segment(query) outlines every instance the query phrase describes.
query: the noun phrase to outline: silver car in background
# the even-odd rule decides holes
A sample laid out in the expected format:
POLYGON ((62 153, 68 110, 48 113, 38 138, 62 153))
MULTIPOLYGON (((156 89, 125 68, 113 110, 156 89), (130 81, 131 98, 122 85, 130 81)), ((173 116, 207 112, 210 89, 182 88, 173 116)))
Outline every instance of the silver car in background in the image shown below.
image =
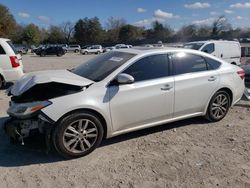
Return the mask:
POLYGON ((212 122, 219 121, 225 117, 230 107, 240 100, 244 91, 244 71, 240 68, 203 52, 185 49, 166 48, 156 49, 130 49, 114 50, 94 58, 72 70, 46 71, 34 73, 25 76, 12 87, 9 94, 12 98, 8 112, 10 119, 5 125, 5 129, 13 141, 22 141, 34 130, 44 133, 47 139, 52 138, 52 142, 59 154, 66 158, 80 157, 88 154, 98 147, 103 139, 112 137, 129 132, 197 116, 202 116, 212 122))

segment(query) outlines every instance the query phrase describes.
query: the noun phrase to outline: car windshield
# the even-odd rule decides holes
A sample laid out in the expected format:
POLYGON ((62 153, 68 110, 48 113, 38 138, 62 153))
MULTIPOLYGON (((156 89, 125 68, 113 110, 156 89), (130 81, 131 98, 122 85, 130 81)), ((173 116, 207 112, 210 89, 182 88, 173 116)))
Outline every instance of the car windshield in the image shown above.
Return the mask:
POLYGON ((184 48, 198 50, 201 48, 202 45, 203 47, 204 43, 188 43, 184 45, 184 48))
POLYGON ((129 53, 114 51, 101 55, 96 57, 90 60, 76 68, 72 70, 72 72, 78 75, 94 81, 97 82, 102 80, 105 78, 115 70, 126 62, 130 59, 136 55, 134 54, 129 53))

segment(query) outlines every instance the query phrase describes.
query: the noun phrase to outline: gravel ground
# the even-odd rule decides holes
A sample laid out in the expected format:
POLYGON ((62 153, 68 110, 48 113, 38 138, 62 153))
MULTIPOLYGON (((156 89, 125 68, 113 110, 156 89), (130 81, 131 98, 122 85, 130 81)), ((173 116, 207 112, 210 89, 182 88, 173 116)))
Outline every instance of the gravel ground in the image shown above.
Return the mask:
MULTIPOLYGON (((52 187, 134 187, 142 188, 161 187, 190 187, 194 188, 199 187, 213 187, 250 188, 250 101, 241 100, 237 105, 232 108, 226 118, 217 123, 209 123, 201 118, 196 118, 160 126, 120 136, 104 141, 100 147, 88 156, 79 159, 64 161, 52 152, 46 155, 44 143, 38 138, 31 139, 25 146, 15 145, 11 145, 8 140, 2 129, 0 129, 0 188, 41 187, 47 188, 52 187)), ((23 56, 23 60, 26 72, 37 70, 71 68, 94 56, 84 56, 73 54, 68 54, 62 57, 48 57, 42 58, 34 56, 23 56)), ((4 90, 0 90, 0 127, 6 118, 6 111, 9 98, 4 94, 4 90)))

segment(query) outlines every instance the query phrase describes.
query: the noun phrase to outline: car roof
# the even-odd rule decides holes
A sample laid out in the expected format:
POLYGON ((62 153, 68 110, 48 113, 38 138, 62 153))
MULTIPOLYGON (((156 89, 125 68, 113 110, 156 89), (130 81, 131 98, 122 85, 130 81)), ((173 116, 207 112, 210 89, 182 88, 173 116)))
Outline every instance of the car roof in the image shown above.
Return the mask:
POLYGON ((226 42, 233 43, 240 43, 238 41, 234 41, 224 40, 209 40, 205 41, 199 41, 187 42, 186 44, 202 43, 207 43, 212 42, 221 43, 225 42, 224 43, 226 42))
POLYGON ((146 54, 157 53, 161 53, 175 51, 182 51, 195 53, 199 53, 199 51, 195 50, 182 48, 166 47, 136 47, 132 48, 120 49, 115 49, 115 51, 117 51, 129 53, 138 54, 138 55, 141 54, 146 54))
POLYGON ((5 41, 10 41, 10 39, 4 38, 0 38, 0 40, 5 41))

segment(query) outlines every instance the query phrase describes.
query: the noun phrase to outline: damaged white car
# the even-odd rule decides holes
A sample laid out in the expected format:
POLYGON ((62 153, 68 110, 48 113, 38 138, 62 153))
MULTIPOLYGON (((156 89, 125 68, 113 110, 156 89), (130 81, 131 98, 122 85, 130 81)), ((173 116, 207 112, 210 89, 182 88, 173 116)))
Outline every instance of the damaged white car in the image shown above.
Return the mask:
POLYGON ((148 49, 128 49, 112 51, 97 57, 72 70, 47 71, 31 73, 25 76, 11 87, 8 94, 12 96, 8 113, 10 118, 5 124, 5 129, 12 141, 24 142, 25 138, 37 132, 45 134, 48 147, 52 144, 61 155, 66 158, 71 158, 83 156, 93 151, 101 142, 104 138, 108 138, 129 132, 166 123, 202 115, 211 121, 219 121, 225 117, 230 107, 240 100, 244 91, 244 71, 240 68, 225 62, 202 52, 183 49, 148 49))

